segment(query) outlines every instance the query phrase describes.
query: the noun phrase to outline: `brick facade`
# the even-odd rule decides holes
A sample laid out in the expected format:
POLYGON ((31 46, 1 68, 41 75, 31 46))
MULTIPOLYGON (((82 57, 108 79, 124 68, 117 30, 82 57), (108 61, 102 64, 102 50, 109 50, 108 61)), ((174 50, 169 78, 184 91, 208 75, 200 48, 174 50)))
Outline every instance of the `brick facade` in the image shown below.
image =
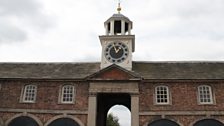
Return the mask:
MULTIPOLYGON (((92 82, 97 83, 95 79, 104 81, 106 85, 107 77, 114 81, 111 83, 116 86, 116 77, 118 77, 118 83, 130 83, 133 76, 128 73, 123 72, 116 69, 111 69, 106 72, 101 72, 96 74, 89 81, 55 80, 4 80, 0 81, 1 85, 0 96, 0 124, 5 126, 16 117, 23 116, 27 116, 34 119, 36 121, 41 125, 45 126, 55 119, 60 118, 71 118, 79 122, 79 125, 87 126, 88 107, 89 87, 92 82), (75 86, 75 104, 63 104, 59 102, 61 87, 66 84, 70 84, 75 86), (28 84, 33 84, 37 86, 37 95, 35 103, 23 103, 21 100, 24 86, 28 84)), ((171 120, 182 126, 192 126, 196 122, 203 119, 214 119, 224 123, 224 101, 223 97, 224 81, 220 80, 137 80, 139 91, 138 97, 139 97, 139 126, 145 126, 156 120, 163 119, 171 120), (197 98, 197 87, 200 85, 208 85, 212 87, 214 104, 208 105, 199 105, 197 98), (166 85, 169 89, 171 103, 167 105, 157 105, 155 101, 155 86, 166 85)))
POLYGON ((42 124, 44 124, 52 118, 56 116, 63 115, 70 115, 75 118, 79 119, 84 125, 86 125, 86 121, 88 108, 88 85, 86 82, 66 81, 60 80, 62 81, 40 81, 30 80, 24 81, 17 80, 13 81, 1 81, 2 87, 0 93, 0 115, 1 119, 5 123, 12 118, 17 115, 26 116, 29 114, 35 117, 39 120, 40 120, 42 124), (75 103, 73 104, 63 104, 59 102, 60 98, 60 95, 61 87, 66 84, 70 84, 75 86, 75 103), (37 95, 35 103, 23 103, 22 100, 22 95, 24 86, 28 84, 32 84, 37 85, 37 95))

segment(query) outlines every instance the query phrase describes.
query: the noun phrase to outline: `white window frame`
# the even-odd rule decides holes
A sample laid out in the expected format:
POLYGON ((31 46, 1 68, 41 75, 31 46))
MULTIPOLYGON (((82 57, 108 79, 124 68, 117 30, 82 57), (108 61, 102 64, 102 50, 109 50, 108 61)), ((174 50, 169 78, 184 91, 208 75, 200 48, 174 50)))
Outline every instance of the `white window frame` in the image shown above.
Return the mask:
POLYGON ((73 104, 75 100, 75 89, 74 85, 64 85, 61 90, 61 101, 60 99, 61 103, 66 104, 73 104), (66 90, 68 91, 65 91, 66 90), (72 91, 69 91, 70 90, 72 91), (70 96, 71 95, 73 96, 70 96), (65 100, 66 99, 68 100, 65 100))
POLYGON ((36 102, 37 90, 37 86, 35 85, 25 85, 23 92, 22 102, 27 103, 35 103, 36 102))
POLYGON ((198 86, 198 103, 203 105, 206 104, 213 104, 214 103, 212 90, 211 86, 205 85, 202 85, 198 86))
POLYGON ((155 103, 158 105, 169 105, 170 103, 170 96, 169 87, 168 86, 160 85, 161 86, 156 86, 155 89, 155 103), (165 96, 166 96, 166 101, 168 102, 158 102, 159 98, 158 100, 158 95, 162 96, 163 95, 164 97, 159 99, 162 100, 162 99, 165 100, 165 96), (161 89, 162 88, 166 89, 164 91, 163 89, 163 94, 161 89), (158 91, 159 89, 161 94, 158 94, 158 91), (166 91, 166 94, 164 93, 166 91))

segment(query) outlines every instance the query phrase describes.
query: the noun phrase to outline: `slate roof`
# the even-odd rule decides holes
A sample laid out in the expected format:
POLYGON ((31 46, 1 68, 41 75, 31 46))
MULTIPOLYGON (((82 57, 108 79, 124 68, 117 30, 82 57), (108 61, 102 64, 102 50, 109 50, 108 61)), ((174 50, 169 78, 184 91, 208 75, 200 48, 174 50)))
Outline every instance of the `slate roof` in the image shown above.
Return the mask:
MULTIPOLYGON (((83 79, 88 76, 92 75, 100 70, 100 62, 91 62, 89 63, 0 63, 0 79, 38 79, 83 79)), ((224 62, 133 62, 133 72, 139 75, 144 79, 224 79, 224 62)))

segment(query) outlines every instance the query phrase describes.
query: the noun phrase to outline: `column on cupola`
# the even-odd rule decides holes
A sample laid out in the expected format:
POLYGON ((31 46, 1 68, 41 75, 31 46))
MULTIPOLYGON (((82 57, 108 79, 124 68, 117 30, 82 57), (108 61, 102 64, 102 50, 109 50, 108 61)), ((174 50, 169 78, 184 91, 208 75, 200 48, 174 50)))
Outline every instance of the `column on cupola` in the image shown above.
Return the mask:
POLYGON ((108 35, 109 35, 109 33, 108 24, 105 24, 105 34, 108 35))
POLYGON ((125 21, 123 19, 121 22, 121 35, 125 35, 125 21))
POLYGON ((128 24, 128 35, 131 35, 131 26, 132 25, 128 24))
POLYGON ((114 21, 112 21, 114 20, 110 21, 110 35, 114 35, 114 21))

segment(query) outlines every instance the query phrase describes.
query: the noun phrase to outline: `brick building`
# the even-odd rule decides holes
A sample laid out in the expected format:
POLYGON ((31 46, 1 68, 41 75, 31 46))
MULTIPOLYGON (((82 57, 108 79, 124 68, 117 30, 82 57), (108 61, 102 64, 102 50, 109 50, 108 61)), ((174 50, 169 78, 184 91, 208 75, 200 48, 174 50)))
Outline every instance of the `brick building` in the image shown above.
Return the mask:
POLYGON ((107 112, 113 105, 124 105, 131 111, 131 126, 224 126, 224 62, 144 62, 132 61, 132 54, 135 50, 135 36, 131 35, 132 23, 129 19, 122 14, 118 13, 113 15, 104 23, 106 34, 99 37, 102 47, 102 57, 101 62, 79 63, 0 63, 0 126, 58 126, 62 125, 67 126, 105 126, 107 112))

